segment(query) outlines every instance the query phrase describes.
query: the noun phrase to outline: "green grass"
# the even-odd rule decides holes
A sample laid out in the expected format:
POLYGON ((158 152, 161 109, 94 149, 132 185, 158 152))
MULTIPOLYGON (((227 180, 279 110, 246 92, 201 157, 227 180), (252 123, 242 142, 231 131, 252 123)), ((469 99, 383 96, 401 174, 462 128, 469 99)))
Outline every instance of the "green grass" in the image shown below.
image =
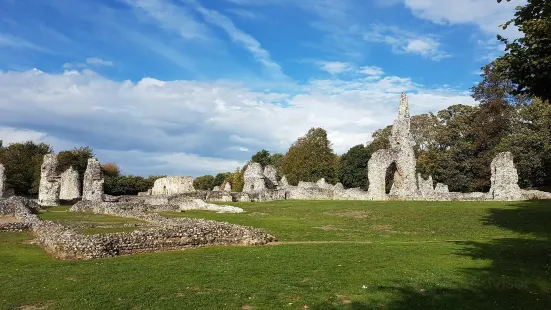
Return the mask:
POLYGON ((51 207, 46 209, 46 212, 41 212, 39 215, 41 219, 53 221, 66 226, 72 227, 85 234, 113 233, 118 232, 130 232, 140 228, 141 227, 127 227, 133 224, 144 226, 146 222, 137 219, 125 218, 113 216, 81 212, 68 212, 71 206, 60 206, 58 207, 51 207))
POLYGON ((220 214, 204 212, 191 212, 171 214, 214 219, 263 228, 280 238, 281 244, 255 247, 213 247, 175 252, 155 253, 88 261, 58 261, 45 254, 41 248, 29 243, 31 237, 24 233, 0 233, 0 309, 16 309, 22 306, 46 306, 50 309, 248 309, 307 309, 357 309, 551 309, 551 204, 547 202, 503 203, 427 203, 396 202, 378 203, 337 201, 321 202, 285 201, 275 203, 235 204, 249 211, 244 214, 220 214))

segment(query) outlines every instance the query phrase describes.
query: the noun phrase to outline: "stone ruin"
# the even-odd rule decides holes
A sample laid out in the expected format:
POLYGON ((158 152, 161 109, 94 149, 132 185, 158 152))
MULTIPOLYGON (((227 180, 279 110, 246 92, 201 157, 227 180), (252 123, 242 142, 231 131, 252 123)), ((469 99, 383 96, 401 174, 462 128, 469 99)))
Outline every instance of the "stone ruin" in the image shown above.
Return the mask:
MULTIPOLYGON (((81 184, 78 172, 71 166, 60 175, 57 174, 57 167, 58 163, 56 155, 52 154, 46 154, 41 167, 41 175, 39 187, 38 204, 41 206, 58 206, 61 200, 73 201, 81 198, 81 184)), ((94 158, 88 159, 88 164, 83 183, 83 200, 103 201, 103 177, 100 163, 94 158)))
POLYGON ((83 190, 82 201, 94 201, 99 202, 103 201, 104 187, 104 183, 103 174, 100 162, 95 158, 88 158, 87 168, 84 175, 83 186, 83 190))
POLYGON ((518 174, 513 161, 513 155, 509 152, 504 152, 499 154, 491 161, 491 184, 490 195, 493 200, 522 200, 522 192, 518 184, 518 174))
POLYGON ((186 176, 169 176, 155 180, 153 188, 151 190, 151 195, 172 195, 196 191, 193 185, 194 178, 186 176))
POLYGON ((46 154, 44 157, 43 162, 41 166, 41 174, 39 188, 38 202, 40 206, 59 206, 60 178, 57 174, 57 159, 56 155, 52 154, 46 154))
POLYGON ((416 196, 417 190, 417 181, 415 172, 416 162, 413 148, 415 144, 413 137, 410 132, 410 114, 408 100, 406 95, 403 92, 400 101, 398 120, 394 120, 390 142, 391 148, 376 151, 372 156, 368 163, 368 173, 369 185, 368 198, 371 200, 386 200, 387 196, 385 190, 386 171, 392 163, 396 163, 396 169, 393 186, 390 195, 394 196, 399 199, 410 199, 416 196))
POLYGON ((255 162, 249 162, 244 172, 244 184, 243 191, 244 193, 257 192, 262 191, 268 189, 268 178, 264 174, 264 170, 260 164, 255 162))
POLYGON ((8 198, 12 196, 14 196, 15 193, 14 193, 13 189, 8 188, 5 176, 5 168, 1 163, 0 165, 0 198, 8 198))
POLYGON ((444 201, 455 200, 498 200, 551 199, 551 193, 521 190, 518 185, 518 175, 510 152, 501 153, 496 156, 491 165, 492 175, 490 193, 458 193, 449 191, 448 185, 441 183, 435 183, 431 175, 426 179, 416 172, 416 160, 414 150, 415 143, 410 130, 411 124, 411 119, 408 99, 405 93, 401 93, 398 117, 393 123, 390 140, 390 148, 377 151, 373 154, 368 163, 368 172, 369 186, 368 191, 364 191, 359 188, 345 189, 342 184, 329 184, 323 179, 313 182, 300 181, 297 186, 290 185, 284 175, 278 183, 276 176, 276 171, 274 167, 268 165, 264 170, 259 163, 249 163, 244 173, 245 185, 242 193, 231 193, 232 201, 265 201, 291 199, 306 200, 324 200, 328 199, 341 200, 440 200, 444 201), (393 177, 393 183, 390 192, 386 193, 386 171, 392 164, 396 164, 396 171, 393 177))
POLYGON ((66 171, 61 174, 60 181, 60 187, 59 200, 75 200, 81 197, 80 191, 81 191, 80 179, 79 178, 79 174, 71 165, 66 171))
MULTIPOLYGON (((73 228, 64 226, 55 222, 42 220, 37 214, 40 208, 33 200, 20 197, 12 197, 7 199, 0 199, 0 215, 6 215, 14 221, 0 223, 0 231, 19 231, 28 230, 35 236, 35 243, 43 247, 46 252, 59 259, 93 259, 140 253, 179 250, 202 247, 212 245, 246 245, 250 246, 263 245, 277 240, 274 236, 270 235, 259 229, 238 225, 210 220, 187 218, 166 218, 156 214, 147 212, 138 205, 127 203, 118 204, 106 202, 84 201, 79 202, 71 207, 70 212, 85 212, 137 219, 142 221, 149 227, 138 229, 132 232, 110 233, 91 235, 86 235, 73 228)), ((197 204, 204 205, 200 200, 197 204)))

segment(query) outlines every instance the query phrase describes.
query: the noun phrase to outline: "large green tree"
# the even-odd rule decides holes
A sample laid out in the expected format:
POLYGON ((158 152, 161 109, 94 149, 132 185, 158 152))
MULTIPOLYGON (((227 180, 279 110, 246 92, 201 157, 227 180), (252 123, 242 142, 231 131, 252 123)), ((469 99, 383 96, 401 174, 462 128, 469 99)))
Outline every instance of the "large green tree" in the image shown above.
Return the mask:
MULTIPOLYGON (((514 92, 518 94, 525 94, 535 97, 551 100, 551 0, 528 0, 525 5, 516 7, 515 17, 502 26, 504 29, 513 24, 522 32, 523 36, 517 39, 511 40, 498 35, 498 39, 506 44, 506 52, 501 58, 506 64, 506 73, 509 78, 515 85, 514 92)), ((497 0, 498 4, 503 0, 497 0)))
POLYGON ((272 165, 270 152, 264 149, 258 152, 252 156, 251 161, 257 163, 261 164, 261 165, 263 168, 267 166, 268 165, 272 165))
POLYGON ((366 146, 360 144, 351 148, 341 156, 339 167, 339 179, 345 188, 361 188, 367 191, 369 183, 367 176, 367 164, 372 154, 366 146))
POLYGON ((206 175, 195 178, 193 182, 193 185, 196 190, 212 190, 212 189, 215 185, 214 186, 215 177, 211 175, 206 175))
POLYGON ((0 162, 5 166, 5 176, 8 186, 14 189, 16 195, 37 195, 39 186, 41 167, 44 155, 54 152, 52 147, 44 143, 36 143, 32 141, 28 141, 23 143, 13 143, 6 147, 0 147, 0 162))
POLYGON ((539 99, 535 99, 530 103, 517 106, 515 113, 512 119, 512 129, 510 134, 504 137, 496 148, 496 151, 509 151, 513 153, 515 164, 517 168, 519 176, 519 184, 523 187, 529 188, 534 187, 541 187, 545 185, 551 185, 551 106, 539 99))
POLYGON ((330 142, 327 136, 327 132, 321 128, 311 128, 305 136, 301 137, 295 142, 291 146, 283 158, 282 167, 282 171, 291 185, 297 185, 299 181, 306 181, 313 182, 323 178, 328 182, 333 184, 338 181, 338 161, 337 157, 334 153, 330 142))
POLYGON ((150 176, 146 178, 141 176, 125 175, 120 176, 105 176, 104 190, 106 194, 113 195, 136 195, 140 192, 145 192, 149 189, 152 188, 155 180, 164 176, 150 176))
POLYGON ((221 186, 227 181, 231 181, 233 174, 232 172, 225 172, 223 173, 218 173, 215 177, 212 186, 221 186))

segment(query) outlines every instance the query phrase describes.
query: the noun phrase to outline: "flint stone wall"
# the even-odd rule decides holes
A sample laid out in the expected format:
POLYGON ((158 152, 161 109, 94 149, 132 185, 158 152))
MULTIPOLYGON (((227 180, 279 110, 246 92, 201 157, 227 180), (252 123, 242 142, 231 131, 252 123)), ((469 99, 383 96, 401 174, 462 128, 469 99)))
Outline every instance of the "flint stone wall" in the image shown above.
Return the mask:
POLYGON ((501 152, 491 161, 491 185, 490 194, 494 200, 498 200, 513 201, 522 199, 522 193, 518 184, 518 175, 517 170, 514 165, 512 152, 501 152))
POLYGON ((267 189, 266 182, 266 177, 264 176, 264 172, 261 165, 255 162, 250 162, 247 167, 244 173, 244 183, 243 192, 248 193, 257 191, 261 191, 267 189))
POLYGON ((269 189, 275 189, 279 186, 277 179, 277 171, 274 166, 270 165, 267 165, 264 169, 263 174, 265 178, 266 186, 269 189))
POLYGON ((155 180, 154 185, 151 192, 152 195, 173 195, 196 191, 193 185, 193 177, 183 176, 169 176, 155 180))
POLYGON ((41 168, 40 182, 39 186, 38 203, 42 206, 59 206, 60 179, 56 174, 57 164, 57 157, 53 154, 45 154, 41 168))
POLYGON ((81 211, 141 219, 159 224, 160 227, 140 230, 129 233, 121 233, 90 235, 83 235, 72 229, 49 221, 43 221, 32 212, 38 208, 31 200, 20 197, 11 197, 13 198, 0 200, 0 214, 8 214, 15 217, 26 225, 20 227, 29 229, 36 237, 37 242, 48 252, 59 259, 91 259, 146 252, 151 252, 186 249, 211 245, 233 244, 252 245, 262 245, 277 239, 273 236, 269 235, 258 229, 226 223, 207 220, 186 218, 176 219, 168 219, 155 214, 148 214, 130 209, 126 210, 111 203, 83 201, 76 204, 71 210, 75 212, 81 211))
POLYGON ((82 200, 87 201, 93 201, 100 202, 103 200, 104 188, 104 182, 102 170, 99 161, 95 158, 88 158, 87 168, 84 175, 83 186, 83 191, 82 200))
POLYGON ((61 174, 61 179, 59 199, 64 200, 72 200, 80 198, 80 184, 79 175, 77 171, 72 167, 71 167, 61 174))

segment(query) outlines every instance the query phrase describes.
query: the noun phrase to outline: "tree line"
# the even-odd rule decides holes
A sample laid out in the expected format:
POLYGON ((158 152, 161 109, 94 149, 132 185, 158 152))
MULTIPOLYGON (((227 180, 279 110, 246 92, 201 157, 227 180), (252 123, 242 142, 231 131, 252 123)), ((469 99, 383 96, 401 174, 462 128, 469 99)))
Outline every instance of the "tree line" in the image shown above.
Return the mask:
MULTIPOLYGON (((43 162, 44 155, 54 153, 53 148, 47 144, 30 141, 19 143, 12 143, 5 147, 0 140, 0 163, 4 164, 5 172, 5 179, 7 187, 14 189, 16 195, 27 196, 36 196, 38 193, 40 180, 41 166, 43 162)), ((152 187, 155 180, 161 176, 152 176, 146 177, 131 175, 122 175, 120 169, 116 163, 103 163, 102 166, 105 181, 104 186, 104 190, 106 194, 117 195, 136 195, 137 193, 146 191, 152 187)), ((60 174, 72 166, 78 173, 82 182, 87 166, 88 159, 96 156, 90 147, 79 147, 71 150, 65 150, 58 153, 57 158, 58 162, 57 171, 60 174)))

